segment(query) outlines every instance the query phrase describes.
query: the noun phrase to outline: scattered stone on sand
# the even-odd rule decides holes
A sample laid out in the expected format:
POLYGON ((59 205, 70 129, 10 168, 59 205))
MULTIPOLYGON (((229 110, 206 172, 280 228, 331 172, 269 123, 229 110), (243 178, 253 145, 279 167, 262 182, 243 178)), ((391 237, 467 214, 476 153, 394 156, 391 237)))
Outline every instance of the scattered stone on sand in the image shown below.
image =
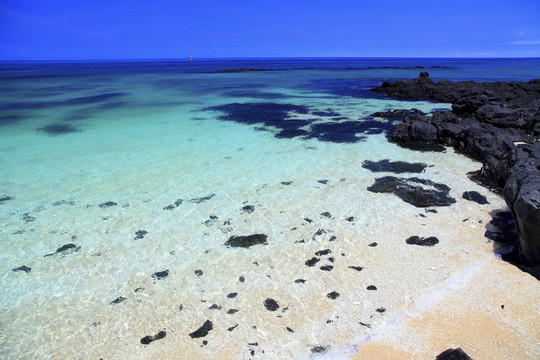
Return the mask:
POLYGON ((364 270, 363 269, 363 267, 357 266, 348 266, 348 268, 358 271, 364 270))
POLYGON ((316 257, 314 257, 310 259, 305 262, 305 265, 309 267, 312 267, 320 261, 320 259, 316 257))
POLYGON ((260 244, 267 245, 267 235, 263 234, 251 234, 253 235, 241 236, 232 236, 226 241, 224 245, 231 247, 239 247, 248 248, 252 246, 260 244))
POLYGON ((146 234, 147 234, 149 233, 145 230, 139 230, 135 232, 136 236, 135 239, 143 239, 146 234))
POLYGON ((311 349, 312 354, 313 353, 326 353, 330 348, 330 346, 316 346, 311 349))
POLYGON ((327 297, 333 300, 340 296, 340 294, 334 291, 332 292, 327 294, 327 297))
POLYGON ((376 193, 393 193, 404 201, 417 207, 449 206, 457 201, 449 196, 450 188, 443 184, 437 183, 427 179, 423 179, 415 177, 409 178, 399 178, 391 176, 386 176, 381 178, 377 178, 374 184, 366 189, 376 193))
POLYGON ((61 255, 62 257, 79 251, 81 247, 74 244, 66 244, 57 249, 56 252, 44 255, 44 257, 46 257, 56 255, 61 255))
POLYGON ((178 199, 172 204, 170 204, 164 207, 163 209, 166 210, 172 210, 179 206, 183 203, 183 199, 178 199))
POLYGON ((164 330, 160 331, 156 334, 157 335, 151 336, 149 335, 144 337, 140 340, 141 344, 147 345, 154 341, 162 339, 166 336, 166 331, 164 330))
POLYGON ((121 296, 119 297, 118 297, 112 301, 111 300, 110 305, 115 305, 120 303, 124 301, 125 299, 126 301, 126 297, 121 296))
POLYGON ((397 161, 393 162, 387 159, 386 159, 375 162, 367 160, 362 163, 362 167, 367 169, 373 172, 389 172, 398 174, 405 173, 421 173, 425 171, 427 164, 421 163, 410 163, 402 161, 397 161))
POLYGON ((32 216, 29 215, 29 213, 25 213, 24 215, 23 213, 23 218, 22 218, 25 222, 26 223, 32 222, 36 220, 36 217, 32 216))
MULTIPOLYGON (((199 338, 207 336, 209 332, 213 329, 213 325, 212 321, 208 320, 206 320, 204 324, 199 328, 193 332, 188 335, 192 338, 199 338)), ((233 330, 228 330, 231 331, 233 330)))
POLYGON ((440 354, 436 357, 436 360, 473 360, 460 348, 451 348, 446 350, 440 354))
POLYGON ((17 268, 14 268, 11 270, 15 272, 22 271, 26 273, 27 273, 31 272, 31 268, 25 265, 24 265, 22 266, 21 266, 17 268))
POLYGON ((327 249, 323 250, 322 250, 315 252, 316 257, 317 256, 323 256, 327 255, 331 253, 331 250, 327 249))
POLYGON ((4 203, 5 202, 10 200, 14 200, 16 198, 9 196, 2 196, 4 197, 0 197, 0 204, 4 203))
POLYGON ((169 270, 162 270, 164 271, 159 271, 154 273, 151 277, 156 280, 161 280, 165 278, 169 275, 169 270))
POLYGON ((247 205, 243 207, 242 206, 242 211, 243 211, 247 213, 252 213, 255 209, 253 205, 247 205))
POLYGON ((109 202, 105 202, 98 205, 101 208, 106 208, 118 205, 117 203, 112 201, 107 201, 109 202))
POLYGON ((406 238, 406 243, 410 245, 431 246, 433 246, 440 242, 439 241, 435 236, 425 238, 417 236, 412 236, 407 239, 406 238))
POLYGON ((462 197, 467 200, 475 202, 482 205, 486 204, 490 204, 489 203, 486 198, 486 197, 475 191, 467 191, 463 193, 462 197))
POLYGON ((213 197, 217 195, 214 192, 213 194, 203 197, 190 199, 189 202, 199 204, 207 201, 213 198, 213 197))
POLYGON ((275 311, 279 309, 279 305, 274 299, 268 298, 264 301, 264 305, 267 310, 271 311, 275 311))

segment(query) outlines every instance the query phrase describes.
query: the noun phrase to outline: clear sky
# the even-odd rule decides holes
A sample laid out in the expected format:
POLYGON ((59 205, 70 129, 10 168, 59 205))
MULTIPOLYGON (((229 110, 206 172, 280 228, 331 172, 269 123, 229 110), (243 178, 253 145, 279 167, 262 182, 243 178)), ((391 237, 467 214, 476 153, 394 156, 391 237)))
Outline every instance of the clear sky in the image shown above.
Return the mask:
POLYGON ((262 57, 540 57, 540 0, 289 0, 143 0, 0 0, 0 60, 22 59, 35 60, 171 58, 262 57))

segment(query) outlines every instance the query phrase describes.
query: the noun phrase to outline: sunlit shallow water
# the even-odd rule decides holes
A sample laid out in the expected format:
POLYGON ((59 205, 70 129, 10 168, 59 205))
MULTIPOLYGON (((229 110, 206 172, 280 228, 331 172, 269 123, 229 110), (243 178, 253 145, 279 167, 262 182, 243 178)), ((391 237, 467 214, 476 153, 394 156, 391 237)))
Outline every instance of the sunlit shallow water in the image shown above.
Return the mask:
MULTIPOLYGON (((307 112, 288 111, 286 121, 305 121, 307 132, 318 124, 373 120, 370 113, 397 108, 417 108, 425 112, 450 106, 428 102, 407 102, 370 97, 366 89, 385 79, 417 76, 418 69, 369 70, 318 69, 268 72, 214 73, 224 67, 239 68, 244 64, 210 62, 196 71, 160 71, 159 65, 131 65, 130 70, 79 65, 84 71, 69 69, 52 70, 34 65, 29 69, 3 71, 0 155, 0 197, 10 198, 0 203, 0 263, 3 269, 0 328, 1 354, 7 358, 252 358, 298 358, 314 354, 313 350, 345 347, 367 337, 405 306, 487 254, 469 243, 486 241, 482 236, 489 211, 503 206, 502 199, 470 181, 465 174, 481 166, 448 148, 444 153, 411 151, 388 142, 382 129, 356 133, 357 141, 330 141, 322 135, 279 138, 280 129, 262 124, 249 125, 227 120, 221 106, 234 103, 283 104, 306 107, 307 112), (363 160, 423 162, 428 165, 424 173, 396 176, 416 176, 448 185, 456 204, 430 212, 406 203, 394 195, 368 192, 375 179, 390 173, 373 173, 361 167, 363 160), (223 244, 233 235, 267 234, 267 244, 233 249, 223 244), (437 236, 441 242, 434 248, 411 247, 403 240, 412 235, 437 236), (484 207, 461 199, 462 192, 475 189, 488 197, 490 204, 484 207), (189 336, 209 319, 213 325, 207 336, 196 339, 189 336), (143 337, 165 331, 166 336, 147 345, 140 344, 143 337), (276 311, 268 311, 262 303, 270 297, 280 305, 276 311), (307 259, 320 258, 316 266, 306 266, 307 259), (74 244, 67 252, 56 252, 65 244, 74 244), (316 256, 317 251, 329 249, 329 254, 316 256), (24 265, 32 271, 12 271, 24 265), (326 296, 332 292, 340 293, 336 299, 326 296), (164 279, 154 275, 168 270, 164 279)), ((432 76, 457 76, 460 67, 433 70, 432 76)))

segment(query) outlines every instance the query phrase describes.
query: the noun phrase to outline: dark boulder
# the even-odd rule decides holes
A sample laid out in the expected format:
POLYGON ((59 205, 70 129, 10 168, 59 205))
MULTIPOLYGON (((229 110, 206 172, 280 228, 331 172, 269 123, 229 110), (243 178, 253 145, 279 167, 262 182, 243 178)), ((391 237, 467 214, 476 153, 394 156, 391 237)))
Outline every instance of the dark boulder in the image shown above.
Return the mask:
POLYGON ((485 204, 489 204, 489 203, 486 198, 486 197, 475 191, 467 191, 463 193, 462 197, 467 200, 475 202, 482 205, 485 204))
POLYGON ((436 360, 473 360, 460 348, 452 349, 452 348, 446 350, 440 354, 436 357, 436 360))
POLYGON ((404 201, 418 207, 449 206, 457 201, 448 195, 450 190, 448 186, 425 179, 415 178, 399 178, 391 176, 385 176, 387 177, 377 178, 374 184, 367 188, 368 191, 379 193, 393 193, 404 201))
POLYGON ((531 264, 540 264, 540 164, 533 159, 529 159, 528 161, 520 162, 513 167, 511 175, 504 188, 504 198, 514 217, 519 235, 520 241, 520 253, 524 258, 524 262, 531 264))

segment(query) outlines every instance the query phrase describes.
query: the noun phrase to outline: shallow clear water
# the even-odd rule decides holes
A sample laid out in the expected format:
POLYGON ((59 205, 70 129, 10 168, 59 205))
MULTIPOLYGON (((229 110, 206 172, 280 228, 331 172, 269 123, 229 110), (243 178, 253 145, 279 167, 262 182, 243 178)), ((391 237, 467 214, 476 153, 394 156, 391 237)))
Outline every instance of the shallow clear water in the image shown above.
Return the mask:
POLYGON ((500 198, 468 180, 465 174, 481 165, 447 149, 446 153, 414 152, 389 143, 384 135, 390 124, 369 115, 380 110, 415 107, 425 112, 450 106, 445 103, 396 101, 369 93, 368 89, 386 80, 417 77, 419 71, 429 71, 433 79, 526 80, 540 76, 539 60, 359 59, 261 59, 255 60, 210 60, 187 62, 65 63, 0 63, 0 199, 0 253, 2 296, 0 302, 0 354, 7 358, 174 358, 180 354, 208 358, 248 358, 255 342, 262 344, 255 350, 260 358, 308 356, 315 345, 352 343, 371 331, 359 325, 383 302, 392 314, 402 296, 416 296, 445 279, 445 271, 415 280, 413 260, 394 268, 392 258, 414 259, 420 255, 400 248, 408 235, 438 235, 445 259, 424 260, 426 266, 449 263, 447 273, 456 270, 454 260, 462 256, 460 241, 474 226, 462 221, 480 214, 479 207, 461 199, 462 191, 477 190, 489 197, 491 210, 503 206, 500 198), (366 191, 376 178, 389 173, 373 173, 361 167, 362 161, 384 159, 426 163, 429 167, 421 174, 410 174, 448 185, 457 203, 430 214, 391 195, 366 191), (268 234, 268 244, 240 250, 223 246, 228 237, 258 233, 268 234), (304 265, 316 251, 329 248, 333 252, 313 268, 304 265), (368 284, 387 281, 391 286, 357 300, 368 284), (188 337, 209 318, 214 329, 202 339, 188 337), (139 339, 165 329, 167 336, 146 346, 139 339), (271 297, 281 305, 278 312, 267 312, 262 302, 271 297), (223 73, 225 69, 243 68, 266 68, 274 71, 223 73), (242 123, 261 117, 262 121, 275 117, 278 126, 242 123), (340 301, 332 301, 324 295, 339 288, 340 301), (168 277, 158 280, 151 274, 168 269, 168 277), (66 243, 80 247, 56 253, 66 243), (362 266, 361 278, 348 266, 362 266), (368 128, 348 127, 342 124, 369 124, 368 128), (449 68, 409 69, 417 65, 449 68), (333 265, 331 272, 319 269, 321 265, 333 265), (32 271, 11 271, 24 265, 32 271), (242 209, 252 204, 253 212, 242 209), (378 241, 378 248, 367 246, 378 241))

